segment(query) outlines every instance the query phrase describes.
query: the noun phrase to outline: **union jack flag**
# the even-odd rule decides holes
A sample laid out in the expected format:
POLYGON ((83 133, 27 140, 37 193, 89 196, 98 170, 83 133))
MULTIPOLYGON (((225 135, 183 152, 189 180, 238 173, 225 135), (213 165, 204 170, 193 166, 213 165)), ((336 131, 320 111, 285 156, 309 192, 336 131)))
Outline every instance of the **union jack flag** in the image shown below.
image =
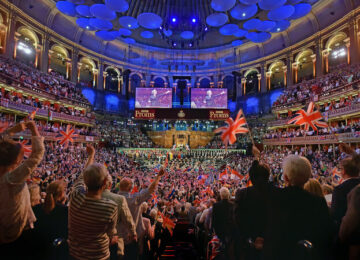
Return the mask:
POLYGON ((341 171, 338 170, 337 167, 334 167, 332 170, 332 174, 333 180, 335 183, 340 184, 343 182, 343 179, 341 175, 341 171))
POLYGON ((162 227, 167 229, 171 235, 171 236, 173 235, 173 231, 176 225, 171 219, 166 217, 161 213, 160 213, 163 220, 163 222, 162 227))
POLYGON ((134 186, 131 192, 131 194, 133 194, 139 192, 138 189, 138 187, 136 186, 134 186))
POLYGON ((207 258, 210 260, 214 260, 221 252, 220 250, 221 244, 219 239, 215 234, 209 243, 208 242, 208 247, 211 248, 211 253, 210 250, 207 252, 210 252, 210 256, 207 258))
POLYGON ((329 126, 324 122, 320 121, 321 119, 322 121, 322 116, 320 112, 318 111, 314 111, 314 103, 312 102, 311 101, 308 107, 306 112, 302 109, 297 112, 297 116, 288 121, 288 124, 293 124, 302 126, 303 124, 304 126, 305 131, 308 131, 310 127, 315 131, 317 131, 318 127, 321 128, 325 128, 329 126))
POLYGON ((28 144, 28 140, 22 140, 24 141, 19 141, 19 142, 21 145, 23 149, 24 153, 24 157, 27 158, 29 157, 32 151, 32 146, 28 144))
POLYGON ((234 144, 236 141, 236 134, 240 134, 247 133, 250 131, 248 129, 244 127, 247 123, 242 110, 239 110, 239 111, 234 121, 231 117, 226 120, 226 122, 227 126, 225 126, 218 128, 214 130, 214 133, 222 133, 221 138, 223 142, 226 146, 229 144, 234 144))
POLYGON ((59 142, 60 145, 64 145, 65 149, 67 146, 68 148, 69 142, 74 142, 74 138, 78 137, 78 134, 74 134, 75 130, 69 125, 67 125, 66 130, 66 132, 60 130, 61 137, 57 137, 56 140, 61 142, 59 142))
POLYGON ((155 204, 159 203, 158 202, 158 199, 156 194, 155 193, 153 194, 152 195, 151 201, 155 204))

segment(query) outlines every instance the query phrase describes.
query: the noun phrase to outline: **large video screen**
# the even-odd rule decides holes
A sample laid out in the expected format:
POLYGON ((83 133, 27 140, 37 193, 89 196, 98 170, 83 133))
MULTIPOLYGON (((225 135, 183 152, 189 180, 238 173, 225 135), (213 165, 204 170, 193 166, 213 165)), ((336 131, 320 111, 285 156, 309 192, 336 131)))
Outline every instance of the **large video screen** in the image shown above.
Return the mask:
POLYGON ((136 92, 135 107, 138 108, 171 108, 172 106, 172 89, 170 88, 136 88, 136 92))
POLYGON ((195 88, 191 89, 191 108, 204 108, 211 109, 209 108, 220 109, 227 109, 227 89, 205 88, 195 88))

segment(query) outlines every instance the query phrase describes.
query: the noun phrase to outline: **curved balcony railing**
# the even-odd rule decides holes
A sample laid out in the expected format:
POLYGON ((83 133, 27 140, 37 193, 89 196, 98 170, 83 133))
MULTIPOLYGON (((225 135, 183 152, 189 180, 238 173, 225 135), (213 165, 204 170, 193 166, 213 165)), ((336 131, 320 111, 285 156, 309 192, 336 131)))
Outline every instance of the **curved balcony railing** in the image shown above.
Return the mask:
MULTIPOLYGON (((7 80, 10 80, 15 83, 19 85, 15 87, 20 90, 21 90, 30 94, 35 94, 47 99, 53 100, 57 100, 59 97, 55 95, 38 88, 35 87, 27 83, 23 82, 4 73, 0 72, 0 82, 4 84, 7 84, 7 80)), ((90 105, 84 102, 71 99, 66 97, 60 96, 62 102, 66 103, 70 105, 79 106, 83 107, 90 110, 91 106, 90 105)))
POLYGON ((336 143, 339 141, 346 143, 349 143, 360 142, 360 132, 353 132, 351 133, 347 133, 332 135, 307 136, 300 137, 286 138, 282 138, 264 139, 263 142, 264 145, 293 145, 316 144, 329 144, 336 143))
MULTIPOLYGON (((76 123, 90 124, 94 124, 95 120, 84 117, 74 116, 56 112, 53 112, 52 115, 53 120, 66 121, 70 121, 76 123)), ((11 109, 26 113, 29 113, 37 109, 33 107, 28 105, 23 104, 19 104, 15 102, 11 101, 7 99, 1 99, 0 101, 0 105, 5 108, 11 109)), ((48 117, 48 110, 39 108, 36 114, 37 116, 48 117)))
MULTIPOLYGON (((340 86, 336 88, 330 90, 319 95, 318 100, 319 101, 336 98, 337 97, 348 93, 354 90, 353 85, 355 84, 359 84, 360 80, 358 80, 348 84, 340 86)), ((303 102, 309 100, 307 99, 306 99, 302 101, 298 101, 290 104, 281 104, 277 106, 274 106, 272 109, 273 112, 277 112, 283 110, 288 110, 292 108, 299 107, 303 106, 303 102)))
MULTIPOLYGON (((80 135, 76 138, 73 138, 74 142, 82 142, 80 143, 87 142, 97 142, 100 140, 99 137, 93 136, 80 135)), ((43 136, 46 141, 57 141, 57 137, 59 137, 59 134, 57 133, 52 132, 40 131, 41 136, 43 136)), ((25 139, 31 139, 31 135, 29 131, 27 131, 23 133, 18 133, 13 136, 13 138, 18 139, 22 138, 25 139)))
MULTIPOLYGON (((353 104, 350 106, 345 107, 334 110, 328 112, 328 115, 329 119, 350 114, 357 113, 357 112, 360 113, 360 103, 356 103, 358 104, 353 104)), ((268 126, 272 127, 277 126, 281 126, 286 125, 289 119, 289 118, 287 119, 281 119, 274 121, 268 123, 268 126)))

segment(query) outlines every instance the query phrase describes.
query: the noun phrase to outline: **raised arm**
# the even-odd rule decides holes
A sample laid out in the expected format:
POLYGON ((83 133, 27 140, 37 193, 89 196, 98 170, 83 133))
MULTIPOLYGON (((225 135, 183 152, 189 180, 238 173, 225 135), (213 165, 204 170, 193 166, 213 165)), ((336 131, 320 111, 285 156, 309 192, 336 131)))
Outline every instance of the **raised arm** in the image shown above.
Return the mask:
POLYGON ((157 188, 158 185, 161 178, 165 173, 165 171, 163 167, 161 167, 158 174, 155 178, 153 182, 150 185, 148 189, 150 194, 154 193, 157 188))
POLYGON ((19 124, 11 128, 7 131, 10 136, 25 129, 25 127, 29 129, 32 135, 32 151, 30 156, 23 163, 10 173, 7 175, 7 179, 10 184, 20 184, 26 181, 29 177, 29 176, 35 169, 41 161, 43 157, 45 149, 44 146, 43 137, 41 137, 35 124, 34 121, 27 121, 29 122, 19 124))
POLYGON ((87 162, 85 163, 83 171, 81 173, 77 179, 74 184, 74 190, 72 191, 75 191, 83 193, 86 191, 86 187, 84 183, 83 172, 86 168, 94 162, 95 152, 95 150, 93 146, 89 145, 86 148, 86 149, 88 156, 87 162))
POLYGON ((86 149, 88 156, 87 162, 85 163, 84 170, 90 165, 94 163, 95 151, 94 147, 91 145, 87 145, 86 149))

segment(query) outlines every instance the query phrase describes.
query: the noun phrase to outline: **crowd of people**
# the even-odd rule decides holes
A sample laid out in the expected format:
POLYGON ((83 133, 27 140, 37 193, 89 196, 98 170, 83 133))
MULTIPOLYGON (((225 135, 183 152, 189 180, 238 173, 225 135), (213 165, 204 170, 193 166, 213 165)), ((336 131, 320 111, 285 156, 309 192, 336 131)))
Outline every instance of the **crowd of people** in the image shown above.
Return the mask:
POLYGON ((80 89, 76 88, 75 84, 71 82, 64 79, 60 74, 53 72, 49 74, 43 73, 36 69, 18 61, 11 59, 7 59, 1 56, 0 61, 0 74, 2 74, 3 78, 8 80, 11 85, 18 86, 19 84, 23 87, 45 91, 59 98, 67 98, 73 100, 77 102, 81 102, 85 104, 89 104, 89 102, 82 94, 80 89))
POLYGON ((341 87, 345 85, 350 84, 360 79, 359 66, 358 64, 356 65, 340 65, 332 72, 323 76, 318 78, 305 81, 285 89, 283 94, 273 103, 273 107, 282 106, 287 106, 291 105, 295 103, 302 102, 309 100, 314 100, 314 97, 328 92, 335 89, 339 89, 339 91, 342 91, 341 87))
POLYGON ((117 151, 112 149, 75 144, 65 148, 54 142, 44 142, 33 120, 8 128, 2 135, 0 150, 0 190, 2 199, 0 203, 0 246, 5 259, 19 259, 25 255, 31 259, 92 259, 156 259, 162 255, 167 245, 177 233, 176 222, 186 223, 193 237, 199 259, 208 255, 221 259, 311 259, 349 259, 359 259, 358 212, 359 173, 360 167, 359 155, 347 145, 337 145, 334 152, 329 145, 321 150, 299 147, 293 150, 286 148, 276 148, 260 152, 255 146, 252 150, 252 155, 236 152, 205 150, 178 151, 157 149, 117 151), (27 129, 32 133, 32 154, 24 160, 23 148, 8 138, 27 129))

